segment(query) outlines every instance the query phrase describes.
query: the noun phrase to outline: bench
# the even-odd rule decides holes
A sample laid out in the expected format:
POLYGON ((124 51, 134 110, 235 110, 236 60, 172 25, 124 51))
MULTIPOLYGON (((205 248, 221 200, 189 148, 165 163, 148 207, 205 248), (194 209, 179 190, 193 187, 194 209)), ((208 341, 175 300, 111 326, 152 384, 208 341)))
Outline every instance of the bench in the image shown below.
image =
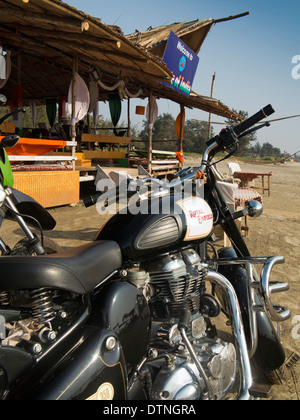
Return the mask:
POLYGON ((82 136, 81 143, 96 143, 112 145, 123 145, 121 144, 127 145, 131 144, 131 137, 127 137, 111 136, 107 135, 89 134, 83 133, 82 136))

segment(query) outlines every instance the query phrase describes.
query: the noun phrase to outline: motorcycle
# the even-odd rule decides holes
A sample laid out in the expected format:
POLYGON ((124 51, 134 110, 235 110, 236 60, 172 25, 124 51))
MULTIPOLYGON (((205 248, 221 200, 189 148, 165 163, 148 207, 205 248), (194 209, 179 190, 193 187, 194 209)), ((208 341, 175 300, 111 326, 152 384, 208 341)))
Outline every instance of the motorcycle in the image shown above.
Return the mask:
MULTIPOLYGON (((234 220, 246 215, 253 217, 260 215, 263 209, 258 202, 249 202, 245 210, 234 212, 228 207, 212 169, 212 159, 219 152, 234 154, 241 137, 254 129, 250 128, 275 111, 270 105, 235 127, 228 127, 208 142, 200 168, 189 168, 179 171, 171 182, 148 177, 126 182, 118 188, 113 188, 114 199, 120 201, 124 192, 128 192, 129 203, 103 226, 92 243, 55 254, 32 256, 4 256, 0 257, 1 293, 6 299, 0 310, 0 397, 5 400, 148 400, 164 402, 187 400, 220 400, 228 398, 248 400, 254 397, 253 386, 256 372, 272 372, 284 364, 285 352, 273 324, 287 320, 291 316, 288 309, 272 303, 271 294, 288 290, 288 284, 270 281, 272 267, 285 261, 283 257, 252 257, 234 220), (231 241, 232 247, 217 251, 211 240, 214 229, 219 224, 231 241), (222 335, 216 325, 223 315, 232 333, 222 335), (260 277, 255 268, 257 264, 263 266, 260 277)), ((87 199, 86 206, 96 204, 102 208, 109 204, 113 193, 106 189, 87 199)))

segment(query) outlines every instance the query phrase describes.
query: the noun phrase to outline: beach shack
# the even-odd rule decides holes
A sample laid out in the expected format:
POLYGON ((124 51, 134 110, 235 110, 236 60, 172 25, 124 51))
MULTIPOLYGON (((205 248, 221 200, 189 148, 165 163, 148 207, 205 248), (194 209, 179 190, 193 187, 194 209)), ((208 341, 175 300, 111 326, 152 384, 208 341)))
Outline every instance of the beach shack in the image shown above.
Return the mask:
POLYGON ((78 202, 80 182, 87 181, 95 178, 96 163, 108 163, 112 166, 122 166, 127 157, 131 142, 130 131, 130 99, 142 97, 148 101, 149 135, 147 162, 147 169, 155 174, 155 162, 152 157, 151 133, 155 108, 155 99, 164 98, 178 103, 181 114, 179 134, 179 150, 182 146, 183 114, 185 107, 196 108, 231 119, 241 118, 219 101, 198 95, 192 91, 188 97, 169 88, 173 76, 158 53, 153 54, 131 37, 125 37, 120 28, 103 24, 99 18, 90 16, 58 0, 0 0, 0 51, 3 71, 0 81, 0 93, 6 95, 11 111, 27 105, 30 109, 32 122, 31 127, 24 127, 21 117, 16 117, 13 122, 0 127, 2 136, 11 132, 17 132, 21 137, 17 147, 9 150, 9 158, 13 166, 16 188, 32 196, 47 208, 78 202), (109 103, 112 119, 112 134, 100 134, 94 129, 99 115, 99 100, 109 103), (121 101, 128 101, 128 127, 118 128, 121 101), (86 150, 77 152, 79 123, 88 114, 87 132, 80 132, 80 141, 86 144, 86 150), (37 122, 37 109, 38 105, 46 105, 47 121, 37 122), (98 150, 91 150, 95 143, 99 145, 98 150))

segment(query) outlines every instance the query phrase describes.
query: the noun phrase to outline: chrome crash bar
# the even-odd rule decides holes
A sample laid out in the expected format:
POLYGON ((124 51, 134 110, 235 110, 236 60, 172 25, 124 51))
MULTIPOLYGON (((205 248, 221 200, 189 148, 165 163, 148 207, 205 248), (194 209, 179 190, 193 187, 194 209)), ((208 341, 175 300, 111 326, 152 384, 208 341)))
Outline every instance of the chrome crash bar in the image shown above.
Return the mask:
POLYGON ((274 282, 270 281, 271 272, 275 264, 282 264, 285 262, 284 257, 250 257, 248 258, 217 259, 210 262, 215 270, 217 266, 232 265, 237 265, 244 266, 247 274, 248 305, 251 336, 251 342, 249 350, 245 337, 243 323, 240 310, 240 305, 234 288, 227 278, 215 271, 209 271, 205 280, 220 287, 226 295, 230 304, 230 314, 232 318, 232 328, 238 354, 239 370, 241 378, 238 400, 245 400, 250 399, 250 389, 252 385, 252 377, 250 360, 254 355, 257 349, 258 343, 257 321, 256 312, 265 312, 272 321, 279 322, 283 322, 290 318, 291 314, 290 310, 278 305, 273 305, 271 299, 271 295, 289 290, 289 284, 282 282, 274 282), (260 279, 254 267, 257 264, 263 265, 260 279))
POLYGON ((239 370, 241 379, 240 384, 240 389, 237 400, 249 400, 251 397, 249 391, 253 382, 250 361, 247 346, 239 303, 237 296, 233 287, 229 281, 222 275, 214 271, 209 271, 205 280, 220 287, 225 293, 231 306, 232 324, 232 328, 235 341, 235 345, 238 356, 239 370))
POLYGON ((273 304, 271 300, 271 295, 289 290, 289 284, 285 282, 274 282, 270 280, 273 267, 278 264, 283 264, 285 261, 284 257, 251 257, 247 258, 238 258, 213 260, 214 266, 237 265, 244 266, 247 274, 248 302, 248 306, 251 336, 251 345, 249 351, 249 358, 253 357, 257 349, 258 341, 257 325, 256 312, 265 312, 271 320, 278 323, 288 320, 291 316, 291 312, 282 306, 273 304), (258 275, 253 265, 263 265, 260 278, 258 275))

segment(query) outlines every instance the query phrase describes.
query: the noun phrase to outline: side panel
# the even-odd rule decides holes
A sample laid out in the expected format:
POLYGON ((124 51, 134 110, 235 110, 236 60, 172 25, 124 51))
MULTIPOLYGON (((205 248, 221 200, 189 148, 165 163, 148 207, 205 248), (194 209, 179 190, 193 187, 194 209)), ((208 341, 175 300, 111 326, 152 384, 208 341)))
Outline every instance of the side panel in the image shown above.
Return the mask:
POLYGON ((100 297, 98 306, 104 327, 111 329, 118 337, 122 346, 126 362, 134 368, 140 363, 147 352, 150 341, 151 325, 151 313, 147 302, 143 294, 134 286, 125 282, 116 282, 103 289, 100 297))
POLYGON ((112 332, 89 326, 85 326, 68 340, 62 343, 59 349, 55 350, 37 365, 23 383, 8 395, 7 399, 18 400, 84 400, 89 399, 102 400, 125 400, 127 396, 127 374, 121 346, 119 340, 114 350, 110 351, 106 350, 106 339, 112 336, 116 337, 112 332))

